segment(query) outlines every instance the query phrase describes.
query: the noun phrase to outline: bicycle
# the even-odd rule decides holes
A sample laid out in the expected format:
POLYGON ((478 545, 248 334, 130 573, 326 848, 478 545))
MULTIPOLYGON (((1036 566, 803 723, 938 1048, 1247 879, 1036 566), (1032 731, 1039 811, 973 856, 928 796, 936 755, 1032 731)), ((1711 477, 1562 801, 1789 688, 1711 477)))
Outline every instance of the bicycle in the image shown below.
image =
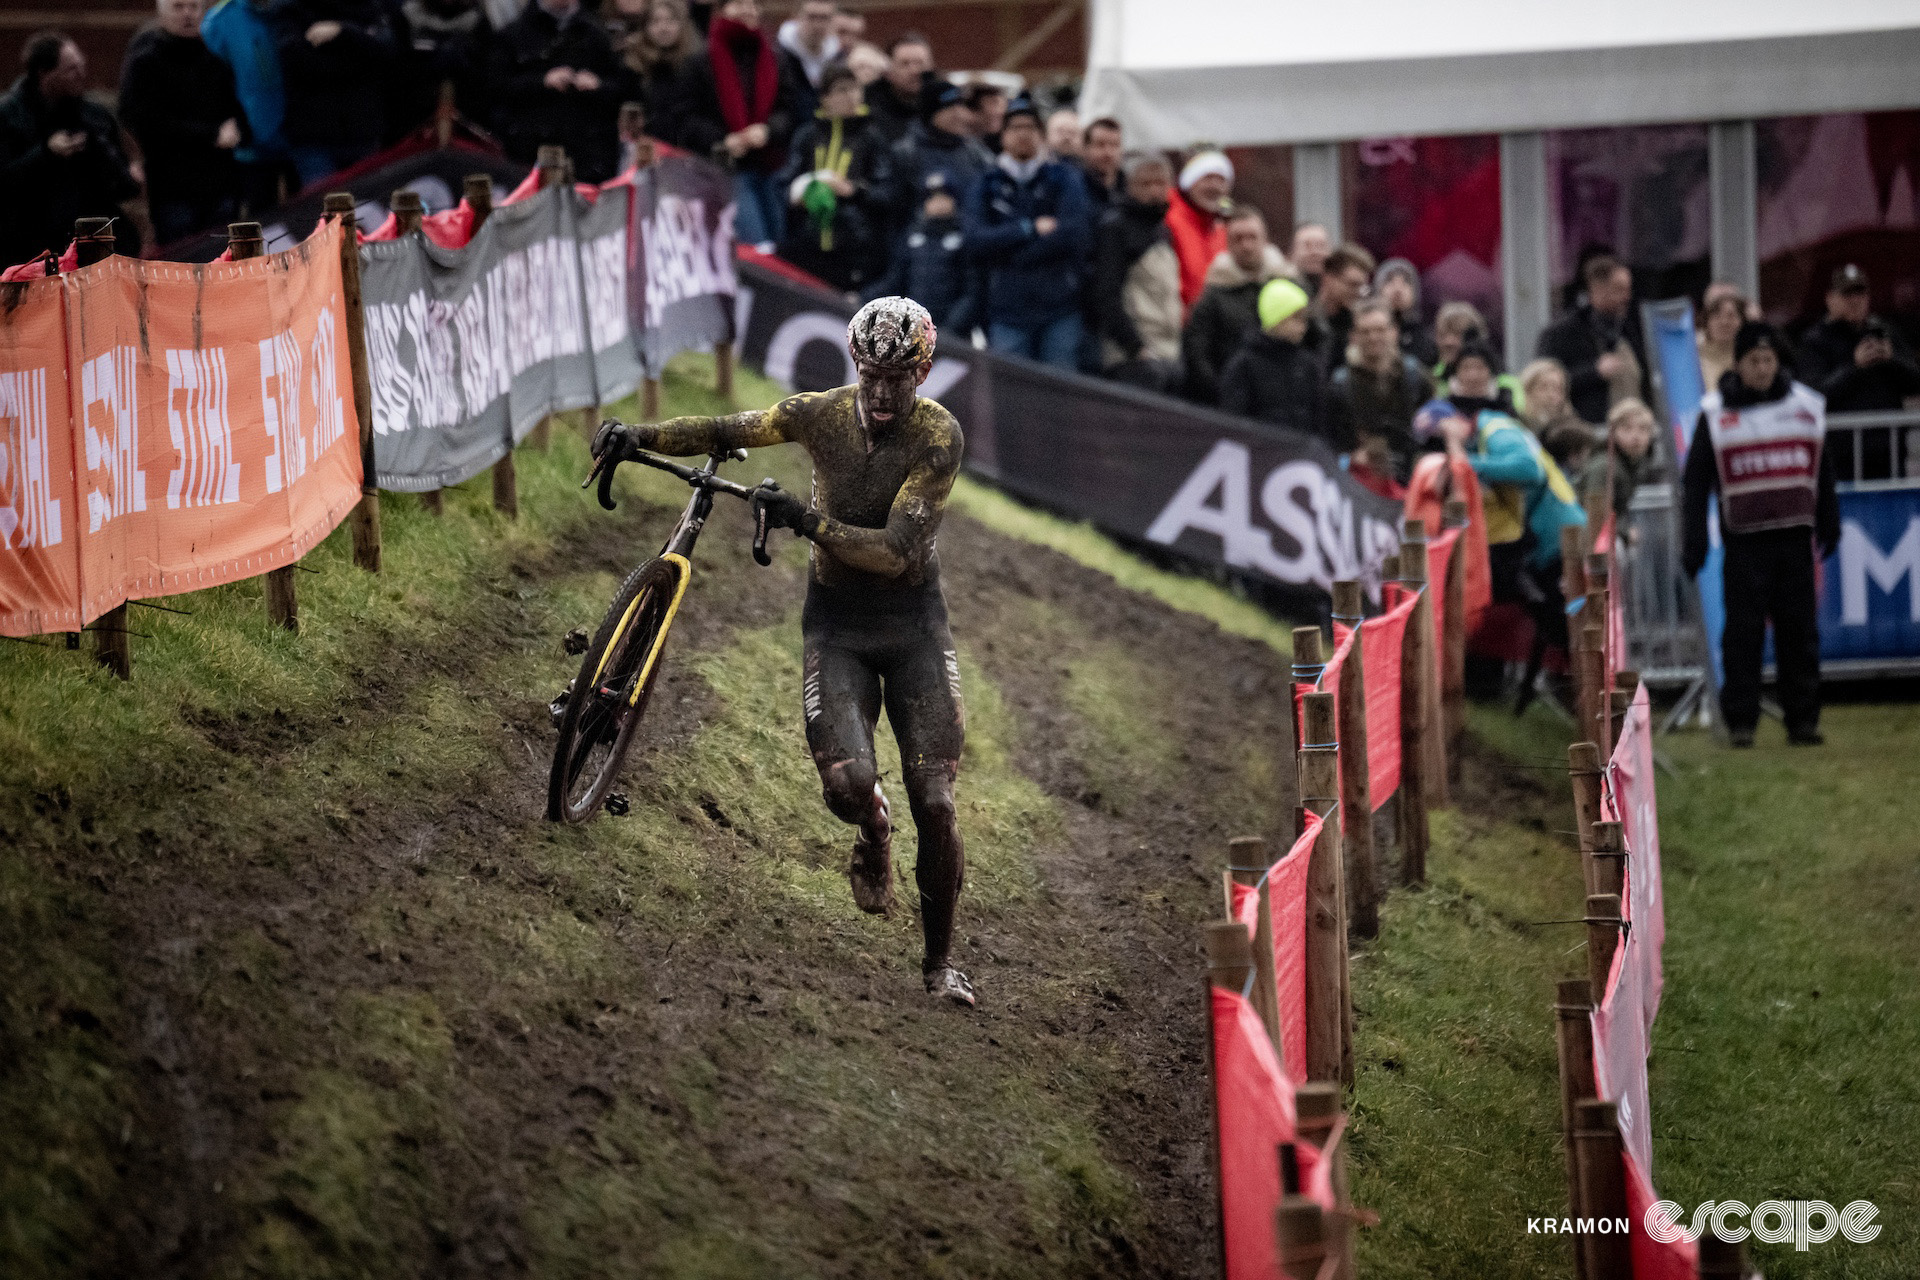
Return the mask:
POLYGON ((569 634, 568 653, 582 653, 580 671, 556 703, 559 735, 549 781, 548 819, 573 825, 586 823, 602 805, 624 810, 609 793, 644 714, 659 673, 667 636, 692 576, 691 556, 718 492, 748 501, 754 509, 753 557, 762 567, 772 563, 765 547, 769 531, 757 492, 779 488, 771 478, 752 489, 717 476, 721 462, 747 459, 744 448, 710 453, 706 467, 691 467, 644 452, 623 459, 610 450, 596 461, 582 488, 598 483, 598 501, 609 512, 617 508, 610 489, 620 461, 633 461, 668 472, 689 484, 694 492, 659 554, 635 568, 621 585, 590 643, 577 631, 569 634))

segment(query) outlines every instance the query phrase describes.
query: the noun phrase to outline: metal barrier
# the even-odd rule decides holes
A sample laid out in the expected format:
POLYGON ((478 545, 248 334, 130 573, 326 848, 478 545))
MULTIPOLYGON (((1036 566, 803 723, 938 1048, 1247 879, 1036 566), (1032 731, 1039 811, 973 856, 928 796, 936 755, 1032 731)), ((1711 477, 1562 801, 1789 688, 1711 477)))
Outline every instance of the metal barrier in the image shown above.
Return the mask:
POLYGON ((1920 408, 1885 412, 1830 414, 1827 425, 1827 446, 1832 455, 1836 476, 1843 489, 1920 487, 1920 408))
POLYGON ((1680 487, 1673 483, 1644 484, 1635 491, 1627 519, 1627 533, 1616 550, 1617 591, 1621 591, 1629 664, 1651 688, 1693 684, 1706 672, 1705 636, 1697 590, 1681 569, 1680 487))

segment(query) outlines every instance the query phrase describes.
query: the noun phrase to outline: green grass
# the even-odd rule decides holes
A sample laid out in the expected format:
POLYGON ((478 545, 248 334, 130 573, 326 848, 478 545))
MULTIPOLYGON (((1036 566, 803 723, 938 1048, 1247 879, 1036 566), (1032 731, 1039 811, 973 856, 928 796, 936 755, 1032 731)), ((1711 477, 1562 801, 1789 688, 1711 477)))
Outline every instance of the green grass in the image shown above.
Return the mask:
MULTIPOLYGON (((1660 740, 1680 776, 1658 775, 1666 913, 1665 994, 1654 1032, 1650 1075, 1656 1191, 1688 1209, 1705 1200, 1869 1199, 1879 1206, 1883 1235, 1863 1246, 1836 1240, 1807 1250, 1749 1242, 1750 1255, 1768 1277, 1907 1277, 1920 1256, 1920 1178, 1911 1145, 1920 1117, 1920 861, 1920 793, 1910 783, 1920 736, 1920 707, 1844 705, 1827 710, 1828 747, 1806 752, 1773 740, 1751 752, 1730 752, 1697 733, 1660 740)), ((1578 928, 1521 925, 1580 914, 1579 869, 1562 832, 1573 824, 1562 776, 1525 767, 1564 757, 1566 729, 1538 709, 1522 721, 1486 708, 1472 714, 1472 731, 1550 793, 1493 814, 1441 816, 1430 861, 1431 888, 1389 899, 1379 942, 1355 968, 1359 1067, 1355 1197, 1381 1213, 1382 1225, 1365 1235, 1363 1272, 1375 1276, 1567 1274, 1565 1244, 1525 1233, 1525 1218, 1561 1212, 1565 1196, 1550 1006, 1555 978, 1585 975, 1578 928)))

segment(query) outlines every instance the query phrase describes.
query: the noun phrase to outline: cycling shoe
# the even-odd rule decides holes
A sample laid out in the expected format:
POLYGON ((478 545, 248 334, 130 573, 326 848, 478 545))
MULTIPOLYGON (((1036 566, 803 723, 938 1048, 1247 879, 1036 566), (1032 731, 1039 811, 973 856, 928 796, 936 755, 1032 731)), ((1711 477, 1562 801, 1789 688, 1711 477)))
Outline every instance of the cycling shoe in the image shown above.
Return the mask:
POLYGON ((976 1007, 976 997, 970 981, 961 971, 949 965, 928 972, 924 975, 927 992, 937 999, 942 999, 970 1008, 976 1007))
POLYGON ((888 916, 896 905, 890 859, 891 831, 888 806, 880 786, 876 781, 874 792, 879 824, 885 833, 879 840, 870 840, 864 830, 856 835, 848 875, 853 896, 857 906, 865 913, 888 916))

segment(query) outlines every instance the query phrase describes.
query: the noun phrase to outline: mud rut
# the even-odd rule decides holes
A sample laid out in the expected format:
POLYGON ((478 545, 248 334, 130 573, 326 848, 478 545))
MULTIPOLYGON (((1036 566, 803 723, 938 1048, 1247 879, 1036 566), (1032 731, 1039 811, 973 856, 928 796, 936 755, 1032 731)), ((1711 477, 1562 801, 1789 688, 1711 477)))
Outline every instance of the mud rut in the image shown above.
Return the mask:
MULTIPOLYGON (((980 980, 984 1007, 974 1015, 921 1010, 919 992, 870 976, 804 971, 786 977, 835 1001, 873 1001, 955 1021, 946 1069, 965 1070, 962 1054, 991 1055, 1010 1031, 1089 1040, 1122 1062, 1126 1086, 1103 1111, 1102 1154, 1141 1189, 1147 1229, 1098 1243, 1106 1275, 1201 1276, 1215 1273, 1198 923, 1217 911, 1225 837, 1249 830, 1240 763, 1252 737, 1286 760, 1282 665, 1275 653, 1137 595, 1050 551, 1011 541, 955 516, 941 538, 955 636, 996 681, 1019 727, 1017 763, 1065 812, 1070 840, 1042 857, 1051 930, 1079 941, 1113 976, 1113 988, 1032 1029, 1022 993, 1061 962, 1045 939, 997 929, 984 939, 961 902, 960 961, 980 980), (1073 748, 1077 731, 1061 652, 1035 652, 1026 632, 1036 603, 1067 616, 1088 643, 1118 644, 1173 692, 1157 712, 1178 738, 1170 766, 1118 806, 1094 792, 1073 748)), ((289 804, 284 825, 247 848, 214 815, 162 835, 107 891, 125 997, 113 1033, 139 1059, 141 1131, 130 1146, 122 1211, 101 1245, 100 1273, 179 1277, 202 1274, 247 1224, 217 1189, 273 1142, 269 1113, 291 1096, 299 1067, 267 1052, 277 1029, 201 1000, 207 979, 197 958, 212 938, 252 926, 277 947, 276 995, 298 1039, 326 1044, 332 997, 343 988, 458 986, 471 942, 446 929, 394 949, 363 950, 350 923, 373 899, 405 913, 432 873, 454 872, 539 893, 544 873, 517 849, 542 838, 545 767, 552 741, 542 706, 505 704, 491 744, 500 766, 456 788, 397 769, 385 794, 355 797, 345 822, 289 804), (170 870, 175 855, 211 841, 227 856, 170 870)), ((453 1069, 463 1140, 421 1162, 443 1211, 430 1224, 440 1275, 522 1273, 529 1253, 518 1215, 542 1158, 624 1095, 648 1094, 651 1059, 715 1018, 751 1016, 744 993, 782 957, 728 954, 708 936, 653 938, 614 925, 619 942, 668 965, 678 984, 673 1004, 643 996, 644 1017, 590 1003, 560 1026, 452 1015, 453 1069)), ((294 724, 273 717, 199 725, 214 747, 275 766, 312 738, 395 714, 409 681, 430 673, 471 680, 503 653, 559 645, 531 596, 542 578, 599 567, 619 572, 671 522, 671 512, 631 503, 543 561, 515 565, 449 647, 385 652, 357 676, 365 694, 328 723, 294 724)), ((744 517, 722 505, 701 545, 700 569, 669 658, 722 645, 736 629, 772 625, 797 605, 804 585, 793 568, 750 565, 744 517)), ((657 762, 696 732, 712 695, 683 662, 669 666, 650 715, 648 758, 657 762)), ((793 1118, 765 1113, 761 1132, 729 1158, 745 1161, 793 1118)), ((1281 789, 1261 807, 1269 818, 1293 812, 1286 768, 1274 768, 1281 789)))

